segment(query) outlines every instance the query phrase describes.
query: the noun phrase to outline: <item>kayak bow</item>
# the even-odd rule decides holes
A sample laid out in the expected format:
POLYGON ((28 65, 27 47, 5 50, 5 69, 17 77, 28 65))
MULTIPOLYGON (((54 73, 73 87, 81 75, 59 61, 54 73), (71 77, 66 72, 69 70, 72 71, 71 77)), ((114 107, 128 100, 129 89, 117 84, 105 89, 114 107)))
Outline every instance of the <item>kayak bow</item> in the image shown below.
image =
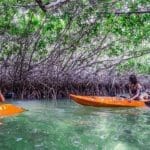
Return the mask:
POLYGON ((83 96, 70 94, 70 98, 76 102, 76 103, 87 106, 102 107, 139 107, 150 106, 150 101, 143 101, 131 100, 123 98, 113 97, 108 97, 92 96, 83 96))
POLYGON ((25 111, 26 110, 18 106, 12 105, 14 104, 0 103, 0 117, 7 116, 11 116, 25 111))

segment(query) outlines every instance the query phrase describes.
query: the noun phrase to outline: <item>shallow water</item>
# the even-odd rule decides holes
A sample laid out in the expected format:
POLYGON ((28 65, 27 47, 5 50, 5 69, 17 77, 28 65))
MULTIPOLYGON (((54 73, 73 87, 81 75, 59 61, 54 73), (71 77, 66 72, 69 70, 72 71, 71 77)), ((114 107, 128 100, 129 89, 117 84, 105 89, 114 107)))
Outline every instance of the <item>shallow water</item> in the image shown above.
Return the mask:
POLYGON ((12 102, 27 109, 27 111, 17 116, 9 117, 2 119, 3 125, 0 126, 0 150, 150 150, 150 109, 142 108, 99 108, 87 107, 81 106, 72 102, 68 100, 63 100, 61 101, 18 101, 12 102))

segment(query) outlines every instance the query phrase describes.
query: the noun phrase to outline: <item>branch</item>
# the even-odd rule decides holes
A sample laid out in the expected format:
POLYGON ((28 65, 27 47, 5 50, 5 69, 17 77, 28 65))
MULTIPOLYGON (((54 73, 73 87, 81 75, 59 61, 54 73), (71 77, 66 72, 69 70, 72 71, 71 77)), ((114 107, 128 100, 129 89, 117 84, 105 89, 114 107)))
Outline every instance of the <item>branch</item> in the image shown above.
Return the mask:
MULTIPOLYGON (((19 4, 13 5, 0 5, 0 8, 4 8, 8 6, 8 7, 12 6, 10 7, 16 8, 23 7, 27 9, 38 7, 38 6, 45 12, 49 9, 56 9, 69 2, 71 1, 69 0, 57 0, 56 2, 52 2, 48 4, 43 4, 42 0, 36 0, 34 1, 38 4, 33 4, 23 5, 19 4)), ((127 14, 125 15, 138 14, 150 14, 150 12, 149 8, 145 8, 144 10, 131 11, 127 12, 114 10, 116 11, 112 12, 114 11, 110 12, 104 11, 99 11, 100 14, 111 14, 120 15, 127 14)))
MULTIPOLYGON (((116 12, 118 11, 114 12, 114 14, 119 15, 123 15, 124 14, 128 15, 135 14, 144 14, 148 13, 149 15, 150 11, 150 10, 147 10, 143 11, 136 11, 122 12, 120 11, 116 12)), ((106 12, 105 12, 104 13, 104 14, 108 14, 106 13, 111 14, 111 11, 110 13, 106 12)))
POLYGON ((44 12, 47 12, 48 9, 53 9, 51 8, 56 9, 57 9, 63 5, 70 1, 71 0, 58 0, 54 2, 52 2, 48 4, 43 4, 42 0, 35 0, 36 2, 39 6, 44 12))
POLYGON ((45 6, 42 1, 43 0, 35 0, 41 9, 45 12, 46 12, 45 6))
POLYGON ((54 2, 52 2, 49 4, 45 5, 45 7, 46 9, 55 8, 55 9, 62 6, 63 5, 70 1, 71 0, 58 0, 54 2))

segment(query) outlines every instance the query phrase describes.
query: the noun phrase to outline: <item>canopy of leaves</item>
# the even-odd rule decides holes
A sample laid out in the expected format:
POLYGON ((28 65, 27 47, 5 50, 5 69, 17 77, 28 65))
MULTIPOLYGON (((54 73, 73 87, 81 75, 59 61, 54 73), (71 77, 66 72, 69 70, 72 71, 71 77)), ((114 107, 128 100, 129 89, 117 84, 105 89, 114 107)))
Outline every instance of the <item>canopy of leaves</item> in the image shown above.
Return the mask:
POLYGON ((76 73, 75 75, 79 75, 84 72, 86 74, 94 74, 104 69, 109 69, 115 67, 119 64, 131 58, 139 57, 150 53, 149 44, 144 43, 149 43, 150 29, 150 14, 146 12, 148 9, 148 1, 144 0, 130 1, 131 0, 123 1, 113 1, 109 0, 105 1, 97 0, 80 0, 82 1, 75 0, 67 1, 63 4, 58 2, 53 7, 49 8, 50 4, 55 1, 46 0, 40 1, 45 9, 45 13, 41 8, 40 5, 37 1, 27 0, 2 0, 0 3, 0 12, 1 16, 0 23, 0 38, 2 39, 0 42, 0 49, 1 51, 0 56, 3 63, 5 59, 5 63, 11 64, 11 69, 16 67, 16 63, 18 64, 17 69, 18 72, 27 72, 32 68, 41 67, 48 68, 49 72, 56 72, 57 75, 61 73, 69 74, 76 73))

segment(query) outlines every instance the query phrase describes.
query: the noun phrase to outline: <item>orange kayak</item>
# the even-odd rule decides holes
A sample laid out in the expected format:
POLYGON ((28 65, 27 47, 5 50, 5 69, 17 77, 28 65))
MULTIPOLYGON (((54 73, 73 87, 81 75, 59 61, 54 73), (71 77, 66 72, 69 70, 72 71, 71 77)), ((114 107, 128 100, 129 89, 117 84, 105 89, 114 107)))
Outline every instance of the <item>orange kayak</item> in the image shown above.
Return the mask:
POLYGON ((0 103, 0 117, 7 116, 9 116, 17 114, 25 111, 26 110, 18 106, 12 105, 14 104, 0 103))
POLYGON ((92 96, 83 96, 70 94, 70 98, 76 102, 76 103, 87 106, 102 107, 139 107, 150 106, 150 102, 149 100, 145 101, 129 100, 129 99, 114 97, 108 97, 92 96))

